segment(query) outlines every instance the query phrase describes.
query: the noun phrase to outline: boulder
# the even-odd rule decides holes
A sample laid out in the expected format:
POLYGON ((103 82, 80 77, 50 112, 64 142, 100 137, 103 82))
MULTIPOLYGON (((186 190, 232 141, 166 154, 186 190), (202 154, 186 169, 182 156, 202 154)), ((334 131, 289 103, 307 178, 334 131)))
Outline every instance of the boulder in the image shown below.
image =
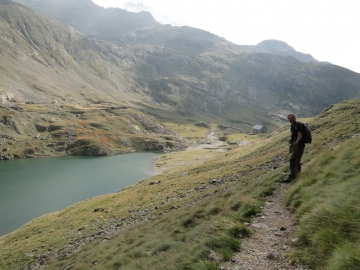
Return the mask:
POLYGON ((64 127, 60 125, 50 125, 48 131, 50 132, 60 130, 64 127))
POLYGON ((37 123, 36 125, 35 123, 35 127, 38 132, 43 132, 47 131, 47 127, 41 124, 37 123))

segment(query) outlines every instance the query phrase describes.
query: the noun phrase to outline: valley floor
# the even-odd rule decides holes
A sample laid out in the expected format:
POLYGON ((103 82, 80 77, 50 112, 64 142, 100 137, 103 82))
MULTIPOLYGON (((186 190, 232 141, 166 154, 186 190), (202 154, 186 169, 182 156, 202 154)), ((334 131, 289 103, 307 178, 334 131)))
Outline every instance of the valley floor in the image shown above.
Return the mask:
POLYGON ((206 139, 198 141, 192 140, 188 142, 189 147, 182 151, 169 153, 162 156, 157 160, 155 166, 157 170, 161 173, 167 171, 177 168, 192 165, 203 162, 208 159, 214 157, 217 153, 224 152, 228 151, 224 145, 224 143, 218 139, 215 135, 215 131, 211 130, 208 134, 206 139), (188 157, 191 156, 191 158, 188 157))

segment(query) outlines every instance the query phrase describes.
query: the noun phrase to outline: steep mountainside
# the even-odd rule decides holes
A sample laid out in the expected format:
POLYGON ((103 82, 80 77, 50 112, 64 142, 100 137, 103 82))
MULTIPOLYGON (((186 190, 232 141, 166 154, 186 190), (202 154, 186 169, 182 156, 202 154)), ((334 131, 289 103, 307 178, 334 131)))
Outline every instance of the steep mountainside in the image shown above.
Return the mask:
POLYGON ((93 40, 70 28, 59 24, 17 4, 7 1, 0 1, 0 8, 0 109, 0 136, 2 149, 0 159, 8 159, 39 156, 74 155, 107 155, 139 150, 158 150, 184 147, 182 140, 175 134, 158 123, 152 118, 138 111, 134 104, 142 101, 151 104, 151 98, 140 91, 145 88, 140 86, 136 80, 136 57, 128 51, 105 42, 93 40))
POLYGON ((101 8, 90 1, 25 0, 21 2, 36 10, 54 18, 59 22, 72 26, 86 35, 113 43, 128 51, 138 60, 135 67, 138 76, 133 77, 143 90, 160 104, 169 105, 181 110, 222 115, 226 120, 249 125, 254 123, 245 121, 235 115, 249 115, 255 106, 259 111, 261 123, 272 122, 273 118, 266 119, 267 114, 275 116, 284 111, 293 111, 308 116, 318 113, 330 104, 360 95, 360 75, 336 66, 319 64, 311 56, 297 52, 285 43, 278 41, 266 41, 254 46, 238 46, 208 32, 188 27, 174 27, 157 23, 149 13, 133 13, 114 8, 108 9, 101 8))
POLYGON ((125 50, 121 50, 115 46, 103 42, 91 40, 75 30, 57 23, 18 5, 6 1, 1 3, 0 16, 0 29, 2 37, 0 44, 1 54, 0 70, 1 82, 0 94, 3 100, 7 97, 20 101, 49 102, 62 100, 69 103, 85 102, 116 101, 125 103, 129 100, 138 100, 139 96, 130 91, 130 87, 138 85, 134 80, 135 64, 134 56, 125 50))
MULTIPOLYGON (((124 107, 154 115, 159 121, 198 121, 203 119, 218 124, 228 124, 240 130, 249 132, 254 124, 262 124, 268 126, 269 131, 274 130, 284 119, 284 115, 290 111, 302 116, 312 116, 331 104, 360 95, 360 74, 334 65, 303 61, 289 55, 292 50, 280 42, 270 42, 274 45, 264 53, 256 47, 235 45, 208 32, 188 27, 174 27, 157 23, 148 12, 136 14, 118 9, 102 9, 89 0, 73 1, 58 1, 22 0, 25 6, 6 0, 1 0, 0 5, 0 101, 5 108, 10 108, 12 120, 1 120, 4 125, 3 135, 17 140, 27 132, 33 134, 37 131, 34 122, 40 122, 42 112, 76 108, 81 112, 91 110, 111 110, 124 107), (25 123, 19 115, 20 110, 31 110, 34 115, 31 121, 25 123), (24 6, 35 8, 58 21, 52 20, 29 9, 24 6), (284 56, 277 53, 283 46, 288 53, 284 56), (39 106, 24 106, 23 103, 35 104, 39 106), (72 27, 57 23, 66 23, 72 27), (22 130, 20 123, 24 123, 22 130)), ((70 115, 57 114, 58 121, 69 121, 70 115)), ((116 138, 111 144, 122 149, 124 145, 119 146, 116 138)), ((124 124, 133 120, 121 118, 124 124)), ((98 153, 111 152, 106 148, 98 153)), ((126 147, 127 151, 138 148, 126 147)), ((75 112, 71 109, 65 113, 75 112)), ((95 127, 87 126, 90 130, 95 127)), ((25 155, 16 153, 20 157, 25 155)))

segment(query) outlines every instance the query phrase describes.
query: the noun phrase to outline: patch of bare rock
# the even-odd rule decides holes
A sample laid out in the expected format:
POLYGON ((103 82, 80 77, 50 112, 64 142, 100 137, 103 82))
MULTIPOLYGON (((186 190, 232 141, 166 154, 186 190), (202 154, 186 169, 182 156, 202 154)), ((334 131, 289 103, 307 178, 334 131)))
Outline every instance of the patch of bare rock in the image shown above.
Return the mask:
POLYGON ((290 251, 293 245, 297 240, 295 237, 296 226, 295 225, 295 219, 291 213, 286 207, 283 198, 288 185, 283 183, 272 195, 268 197, 262 213, 252 218, 250 225, 254 233, 251 237, 243 240, 241 244, 242 248, 241 252, 235 254, 231 260, 220 267, 221 270, 269 270, 273 269, 280 270, 286 270, 291 269, 306 270, 307 268, 299 263, 293 264, 289 263, 285 255, 290 251))

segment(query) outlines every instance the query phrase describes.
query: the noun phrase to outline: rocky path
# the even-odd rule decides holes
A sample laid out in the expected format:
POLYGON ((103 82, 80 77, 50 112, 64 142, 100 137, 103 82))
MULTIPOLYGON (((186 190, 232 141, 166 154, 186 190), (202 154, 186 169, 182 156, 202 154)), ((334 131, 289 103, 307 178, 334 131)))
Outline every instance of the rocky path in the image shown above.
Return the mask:
POLYGON ((293 243, 297 241, 294 235, 296 229, 295 220, 290 211, 287 209, 283 200, 288 184, 282 184, 272 195, 268 197, 262 213, 252 218, 251 222, 249 225, 255 233, 251 237, 243 240, 241 245, 243 250, 233 256, 232 260, 224 264, 219 268, 222 270, 269 270, 273 269, 284 270, 292 269, 305 270, 307 268, 299 264, 291 265, 286 259, 286 255, 291 248, 293 243))
POLYGON ((215 136, 216 132, 216 130, 210 130, 210 131, 207 135, 207 140, 199 141, 194 144, 196 145, 193 145, 187 148, 187 150, 198 149, 218 149, 222 144, 223 146, 223 142, 219 140, 219 138, 215 136))

